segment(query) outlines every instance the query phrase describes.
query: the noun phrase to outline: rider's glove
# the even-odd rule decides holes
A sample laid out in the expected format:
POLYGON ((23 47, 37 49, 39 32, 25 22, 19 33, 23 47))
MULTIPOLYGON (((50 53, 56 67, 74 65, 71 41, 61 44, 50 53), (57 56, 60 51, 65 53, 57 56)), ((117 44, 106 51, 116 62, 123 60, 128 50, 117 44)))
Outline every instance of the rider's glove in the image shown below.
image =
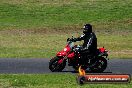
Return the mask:
POLYGON ((75 48, 75 49, 72 50, 76 53, 79 53, 79 50, 75 48))
POLYGON ((74 47, 74 52, 78 52, 76 53, 81 52, 81 48, 80 47, 76 47, 75 49, 74 47))
POLYGON ((82 52, 88 50, 88 49, 81 47, 79 48, 75 48, 75 50, 73 51, 78 52, 82 52))
POLYGON ((67 42, 70 41, 70 37, 69 39, 68 37, 67 42))
POLYGON ((69 41, 76 42, 76 38, 68 38, 67 41, 69 41))

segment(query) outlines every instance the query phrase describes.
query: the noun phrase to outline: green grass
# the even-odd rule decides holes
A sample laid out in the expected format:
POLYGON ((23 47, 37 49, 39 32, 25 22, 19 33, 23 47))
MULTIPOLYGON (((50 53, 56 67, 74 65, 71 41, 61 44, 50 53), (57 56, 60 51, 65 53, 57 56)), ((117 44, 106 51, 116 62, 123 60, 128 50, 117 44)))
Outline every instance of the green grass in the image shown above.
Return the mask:
POLYGON ((104 1, 96 0, 92 0, 94 1, 88 0, 63 0, 59 1, 55 0, 24 0, 20 1, 16 0, 0 0, 1 1, 0 6, 0 29, 23 29, 42 28, 49 27, 47 28, 63 27, 71 25, 81 25, 88 22, 93 24, 97 26, 99 25, 102 26, 100 27, 105 26, 107 30, 111 26, 113 27, 109 29, 131 29, 132 25, 131 27, 132 7, 132 1, 130 0, 124 0, 126 1, 120 0, 102 0, 104 1))
POLYGON ((67 38, 72 36, 73 35, 76 37, 80 35, 82 30, 78 30, 86 23, 90 23, 94 25, 93 26, 98 38, 98 46, 100 47, 105 46, 110 52, 110 58, 131 58, 132 56, 132 41, 131 43, 132 37, 132 0, 124 0, 126 1, 120 0, 58 0, 22 0, 0 0, 0 54, 0 58, 49 58, 53 56, 55 56, 56 52, 60 50, 65 46, 67 38))
POLYGON ((70 74, 67 73, 63 74, 31 74, 33 75, 29 74, 23 74, 15 75, 17 74, 11 75, 1 74, 0 77, 0 87, 3 88, 63 88, 61 87, 66 88, 72 88, 70 87, 75 88, 107 88, 105 87, 110 88, 131 88, 132 86, 132 82, 127 84, 86 84, 82 86, 78 85, 76 79, 77 75, 75 74, 70 74))
MULTIPOLYGON (((104 46, 109 50, 110 58, 132 58, 132 4, 132 0, 0 0, 0 58, 49 58, 55 56, 56 52, 60 50, 65 46, 67 38, 73 36, 77 37, 81 34, 82 30, 78 30, 86 23, 90 23, 93 24, 94 28, 98 38, 98 46, 100 47, 104 46)), ((79 87, 88 88, 128 88, 132 88, 132 82, 129 84, 90 84, 82 86, 77 85, 76 80, 76 75, 70 74, 22 74, 16 75, 8 74, 10 75, 4 74, 0 74, 0 88, 59 88, 81 88, 79 87)))
MULTIPOLYGON (((66 40, 67 38, 72 36, 72 35, 76 37, 80 35, 81 34, 81 30, 77 32, 73 32, 67 31, 66 32, 54 31, 54 33, 49 33, 43 34, 46 32, 40 30, 40 32, 34 30, 30 31, 24 30, 5 30, 0 32, 0 58, 50 58, 54 56, 55 56, 56 53, 64 48, 66 44, 66 40)), ((110 58, 131 58, 132 56, 132 38, 131 31, 125 31, 119 32, 121 31, 117 31, 111 32, 113 31, 108 32, 104 31, 96 31, 95 33, 97 34, 98 40, 98 47, 102 47, 104 46, 109 52, 110 58)), ((82 42, 78 42, 74 44, 82 44, 82 42)))

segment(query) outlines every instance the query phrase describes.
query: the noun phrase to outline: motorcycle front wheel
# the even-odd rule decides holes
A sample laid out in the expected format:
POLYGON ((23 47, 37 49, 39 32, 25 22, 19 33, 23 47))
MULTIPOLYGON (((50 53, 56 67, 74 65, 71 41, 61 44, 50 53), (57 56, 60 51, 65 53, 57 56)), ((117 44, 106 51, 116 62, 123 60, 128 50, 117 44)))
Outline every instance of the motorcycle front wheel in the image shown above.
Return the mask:
POLYGON ((58 64, 58 61, 61 59, 57 57, 55 57, 51 59, 49 63, 49 69, 53 72, 58 72, 62 71, 65 67, 66 65, 66 61, 65 60, 60 64, 58 64))

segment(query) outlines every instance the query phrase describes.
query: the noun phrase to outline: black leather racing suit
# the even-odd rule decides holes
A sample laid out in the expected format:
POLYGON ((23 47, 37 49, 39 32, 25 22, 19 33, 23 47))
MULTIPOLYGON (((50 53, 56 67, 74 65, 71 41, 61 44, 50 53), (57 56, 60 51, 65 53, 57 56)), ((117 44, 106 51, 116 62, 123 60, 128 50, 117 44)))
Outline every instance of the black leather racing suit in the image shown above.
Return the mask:
POLYGON ((79 37, 74 39, 75 41, 79 41, 84 40, 84 42, 82 48, 82 50, 81 48, 79 52, 82 53, 82 56, 85 56, 89 54, 90 55, 96 55, 97 47, 97 40, 96 36, 94 32, 92 32, 88 34, 84 34, 79 37))

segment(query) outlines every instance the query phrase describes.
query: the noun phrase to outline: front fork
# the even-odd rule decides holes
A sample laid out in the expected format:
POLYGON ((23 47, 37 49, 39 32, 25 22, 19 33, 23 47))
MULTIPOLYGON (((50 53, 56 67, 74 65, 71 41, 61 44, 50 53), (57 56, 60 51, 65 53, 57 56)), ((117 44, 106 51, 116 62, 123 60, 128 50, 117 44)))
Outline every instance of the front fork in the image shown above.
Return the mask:
POLYGON ((60 58, 63 58, 59 60, 58 63, 58 64, 62 64, 64 60, 66 60, 68 55, 68 54, 65 56, 60 58))

